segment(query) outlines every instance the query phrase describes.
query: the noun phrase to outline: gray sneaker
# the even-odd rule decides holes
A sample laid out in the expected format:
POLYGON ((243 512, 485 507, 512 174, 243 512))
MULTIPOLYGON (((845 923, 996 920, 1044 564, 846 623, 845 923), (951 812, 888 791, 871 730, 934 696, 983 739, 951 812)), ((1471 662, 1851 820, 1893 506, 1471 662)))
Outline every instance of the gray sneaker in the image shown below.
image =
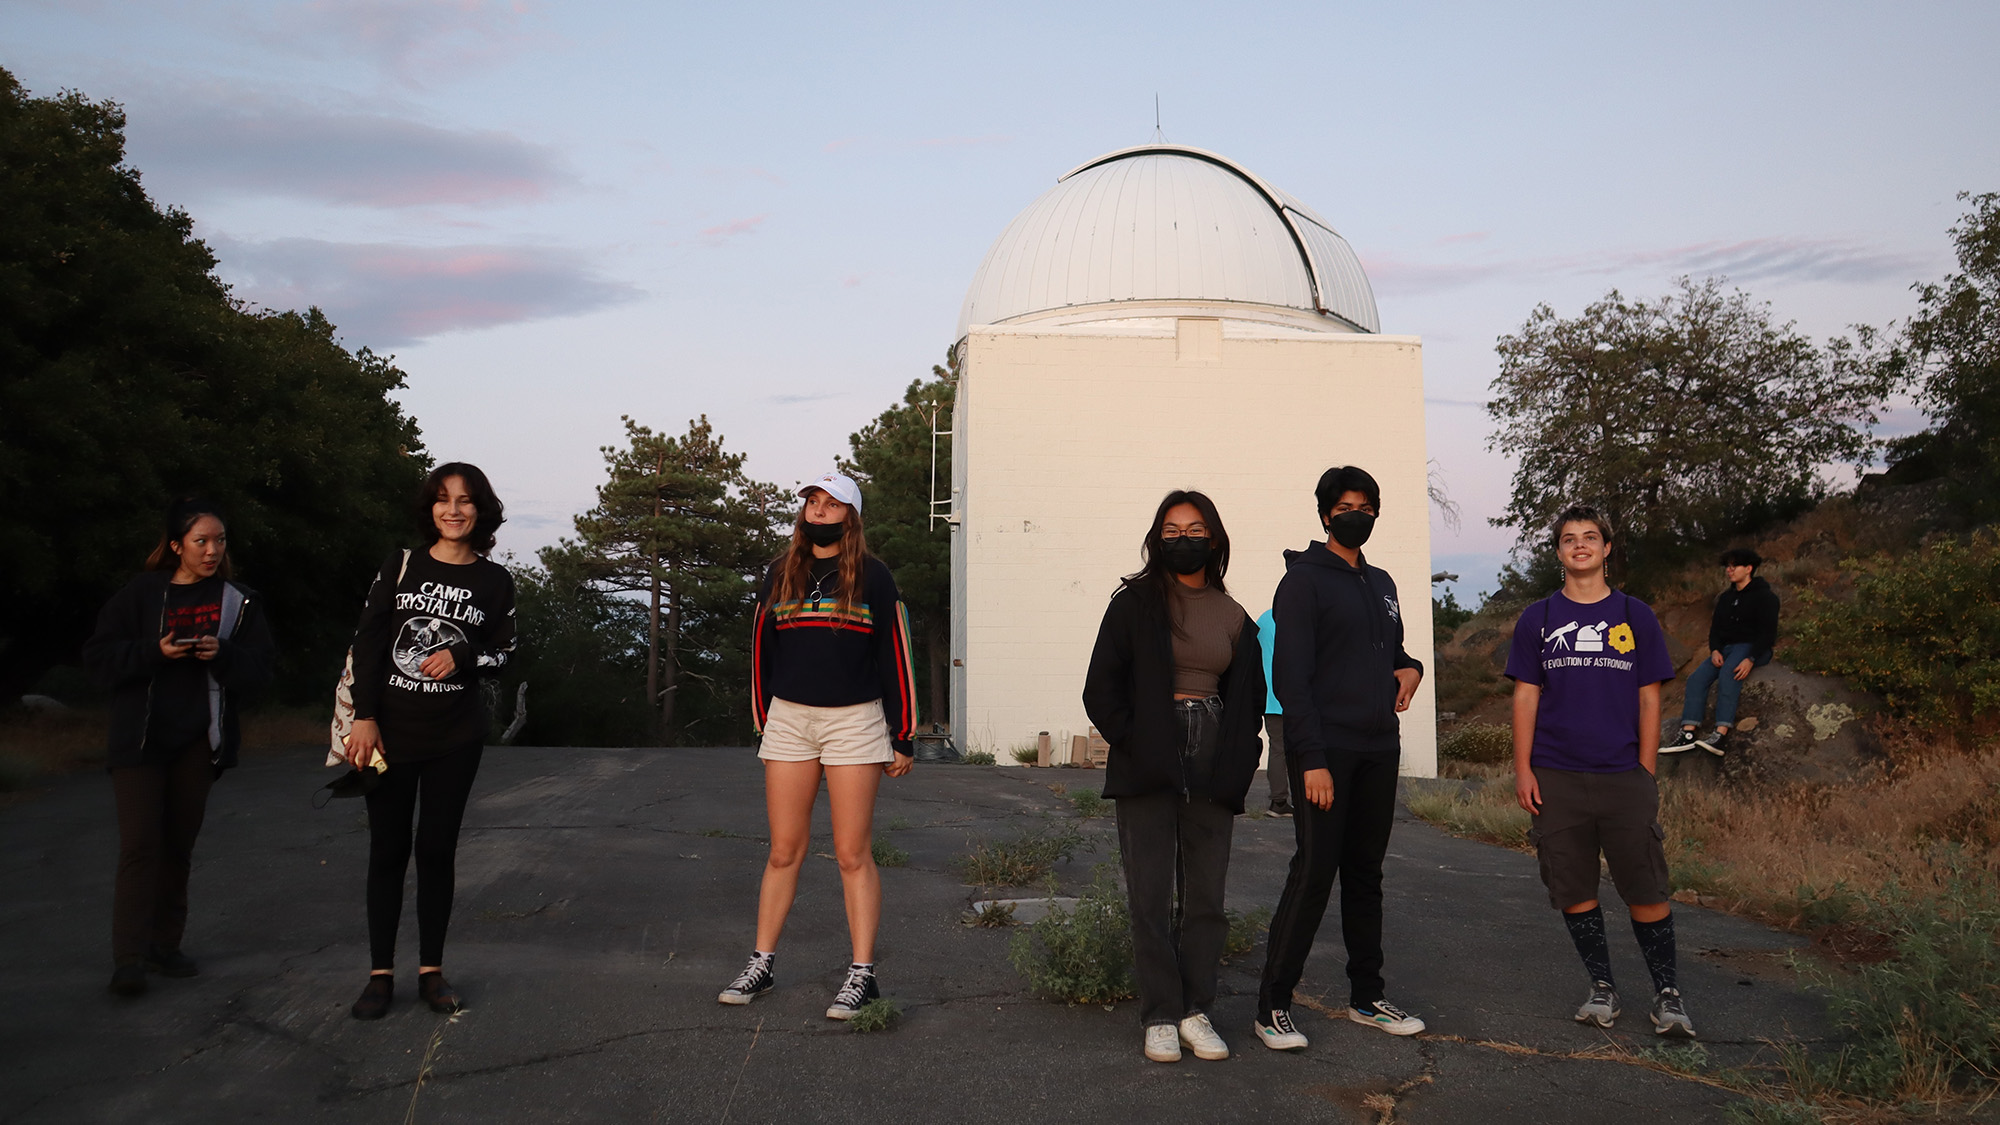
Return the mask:
POLYGON ((1670 988, 1660 991, 1650 1014, 1656 1033, 1664 1037, 1683 1039, 1695 1039, 1696 1034, 1686 1013, 1678 990, 1670 988))
POLYGON ((1592 1023, 1601 1028, 1611 1028, 1622 1013, 1622 1009, 1615 988, 1607 982, 1597 981, 1593 985, 1588 998, 1576 1012, 1574 1018, 1578 1023, 1592 1023))

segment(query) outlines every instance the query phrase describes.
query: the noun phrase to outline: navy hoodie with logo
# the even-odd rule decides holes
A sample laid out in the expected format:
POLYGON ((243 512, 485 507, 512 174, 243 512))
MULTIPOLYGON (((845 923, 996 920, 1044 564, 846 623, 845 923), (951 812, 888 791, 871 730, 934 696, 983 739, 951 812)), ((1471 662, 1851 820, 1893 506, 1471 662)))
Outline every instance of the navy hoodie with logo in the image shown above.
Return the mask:
POLYGON ((1349 564, 1320 542, 1299 551, 1285 551, 1287 569, 1274 595, 1272 683, 1283 710, 1286 756, 1302 772, 1326 767, 1331 754, 1393 754, 1400 751, 1396 671, 1408 667, 1422 673, 1424 667, 1403 649, 1404 632, 1395 584, 1387 573, 1360 556, 1360 568, 1349 564))

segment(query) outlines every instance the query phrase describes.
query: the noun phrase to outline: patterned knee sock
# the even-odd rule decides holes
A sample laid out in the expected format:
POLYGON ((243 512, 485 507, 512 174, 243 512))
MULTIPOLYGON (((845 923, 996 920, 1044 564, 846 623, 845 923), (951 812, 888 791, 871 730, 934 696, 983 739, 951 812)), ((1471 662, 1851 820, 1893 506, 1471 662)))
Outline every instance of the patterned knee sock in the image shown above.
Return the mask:
POLYGON ((1676 942, 1672 913, 1664 918, 1650 923, 1633 920, 1632 927, 1651 975, 1656 992, 1677 987, 1677 969, 1676 942))
POLYGON ((1564 913, 1563 917, 1573 942, 1593 982, 1615 986, 1610 960, 1608 944, 1601 907, 1595 907, 1590 910, 1576 913, 1564 913))

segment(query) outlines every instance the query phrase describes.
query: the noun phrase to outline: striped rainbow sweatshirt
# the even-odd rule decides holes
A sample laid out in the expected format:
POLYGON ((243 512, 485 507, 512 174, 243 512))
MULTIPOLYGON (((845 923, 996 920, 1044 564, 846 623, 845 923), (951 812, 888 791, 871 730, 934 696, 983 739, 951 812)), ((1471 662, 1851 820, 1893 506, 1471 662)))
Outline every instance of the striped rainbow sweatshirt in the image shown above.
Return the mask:
POLYGON ((839 707, 880 699, 896 752, 910 755, 918 714, 908 619, 890 570, 871 555, 863 566, 864 596, 844 615, 833 599, 770 602, 776 567, 768 568, 758 597, 753 644, 753 705, 756 728, 762 732, 773 697, 808 706, 839 707))

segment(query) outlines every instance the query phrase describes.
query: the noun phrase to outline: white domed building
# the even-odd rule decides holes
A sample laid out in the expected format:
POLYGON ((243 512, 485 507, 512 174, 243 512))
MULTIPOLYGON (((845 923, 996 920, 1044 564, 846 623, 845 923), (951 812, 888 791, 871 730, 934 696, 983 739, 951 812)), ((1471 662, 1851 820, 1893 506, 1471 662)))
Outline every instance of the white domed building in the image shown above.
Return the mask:
POLYGON ((1267 611, 1284 566, 1281 552, 1325 537, 1314 511, 1313 485, 1332 464, 1359 464, 1382 485, 1383 511, 1365 554, 1396 580, 1409 651, 1427 666, 1425 682, 1402 722, 1405 774, 1436 773, 1427 486, 1420 340, 1381 333, 1372 288, 1349 244, 1313 210, 1223 156, 1184 146, 1155 144, 1108 153, 1065 174, 1001 233, 974 275, 959 322, 961 374, 953 420, 953 730, 961 748, 990 750, 1005 764, 1011 750, 1049 732, 1062 762, 1071 738, 1090 729, 1079 697, 1098 622, 1119 577, 1140 567, 1140 541, 1161 497, 1174 488, 1199 489, 1214 498, 1233 542, 1228 589, 1254 618, 1267 611))

